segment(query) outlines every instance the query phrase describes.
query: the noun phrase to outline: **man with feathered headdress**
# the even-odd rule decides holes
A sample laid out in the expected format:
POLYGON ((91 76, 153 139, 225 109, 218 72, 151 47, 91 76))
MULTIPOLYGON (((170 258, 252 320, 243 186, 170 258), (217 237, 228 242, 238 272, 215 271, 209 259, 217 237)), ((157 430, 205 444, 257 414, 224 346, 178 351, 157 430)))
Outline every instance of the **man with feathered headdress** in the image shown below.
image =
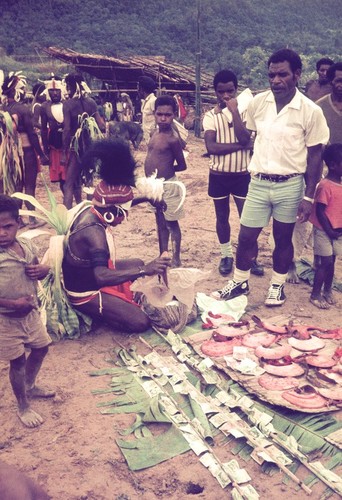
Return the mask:
POLYGON ((63 111, 63 103, 62 101, 65 97, 65 86, 61 78, 52 74, 50 79, 45 82, 45 90, 46 100, 41 107, 41 133, 43 146, 45 154, 49 157, 49 170, 51 182, 59 182, 62 193, 66 176, 65 167, 62 163, 63 139, 63 126, 64 122, 63 111))
POLYGON ((63 132, 63 144, 64 160, 66 163, 66 178, 64 186, 64 205, 68 208, 72 207, 73 194, 75 194, 77 204, 81 201, 80 168, 82 156, 91 143, 91 140, 100 138, 106 129, 104 121, 99 114, 95 100, 89 97, 90 90, 80 75, 68 74, 65 78, 65 82, 69 98, 63 104, 64 125, 63 132), (79 186, 76 198, 75 189, 75 185, 79 186))
MULTIPOLYGON (((0 192, 9 195, 13 194, 22 184, 23 171, 21 154, 22 156, 22 151, 19 147, 18 132, 17 134, 16 125, 10 114, 2 109, 2 104, 0 104, 0 192)), ((4 74, 3 70, 0 70, 0 97, 2 93, 2 85, 4 81, 4 74)), ((19 223, 22 224, 22 220, 20 219, 19 223)))
POLYGON ((108 323, 111 327, 127 332, 144 332, 150 327, 150 321, 148 317, 133 300, 133 294, 130 289, 131 281, 146 275, 151 276, 164 273, 170 262, 169 257, 159 257, 146 264, 139 258, 116 260, 112 235, 108 233, 110 226, 115 227, 128 217, 128 212, 133 200, 133 192, 131 186, 135 185, 135 172, 136 164, 127 142, 120 139, 106 139, 93 143, 83 158, 84 167, 91 171, 96 163, 100 162, 99 174, 102 179, 95 189, 91 205, 85 203, 79 210, 72 223, 64 245, 63 273, 64 283, 70 303, 80 312, 108 323))
MULTIPOLYGON (((24 169, 23 183, 26 194, 35 196, 36 181, 38 170, 38 163, 39 159, 44 164, 48 164, 48 159, 42 150, 36 133, 33 126, 32 114, 29 106, 23 102, 26 91, 26 77, 19 72, 10 72, 8 76, 4 79, 2 86, 3 102, 4 102, 3 109, 9 113, 15 121, 18 133, 20 137, 21 143, 23 149, 24 169)), ((41 223, 37 221, 35 217, 30 217, 30 228, 38 227, 41 223)), ((27 203, 28 209, 35 210, 31 204, 27 203)))

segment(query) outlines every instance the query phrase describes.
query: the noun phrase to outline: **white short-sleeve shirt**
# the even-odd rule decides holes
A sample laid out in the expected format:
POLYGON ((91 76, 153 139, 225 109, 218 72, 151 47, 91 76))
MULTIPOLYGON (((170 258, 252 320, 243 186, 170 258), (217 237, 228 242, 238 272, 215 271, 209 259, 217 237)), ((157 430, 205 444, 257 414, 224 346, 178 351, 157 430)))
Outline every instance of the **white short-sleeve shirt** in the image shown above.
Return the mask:
POLYGON ((152 93, 145 97, 147 98, 143 101, 141 109, 142 115, 142 127, 144 132, 148 134, 155 128, 155 116, 154 116, 156 96, 152 93))
POLYGON ((248 168, 251 173, 258 173, 282 175, 287 175, 297 173, 305 173, 307 166, 307 148, 320 144, 327 144, 329 140, 329 129, 322 111, 317 105, 302 94, 297 90, 292 100, 278 114, 273 93, 269 90, 255 96, 247 110, 247 128, 256 132, 256 138, 254 146, 254 152, 248 168))

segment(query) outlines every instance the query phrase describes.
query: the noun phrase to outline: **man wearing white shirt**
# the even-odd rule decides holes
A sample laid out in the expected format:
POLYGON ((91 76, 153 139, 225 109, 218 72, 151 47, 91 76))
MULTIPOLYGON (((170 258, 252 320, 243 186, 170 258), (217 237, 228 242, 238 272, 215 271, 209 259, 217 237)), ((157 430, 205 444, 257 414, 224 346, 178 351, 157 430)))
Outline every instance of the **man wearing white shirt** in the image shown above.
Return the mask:
MULTIPOLYGON (((245 113, 240 113, 236 97, 238 84, 236 75, 231 70, 222 70, 215 75, 213 83, 218 103, 214 108, 205 114, 203 122, 205 144, 210 155, 209 170, 209 180, 208 195, 213 199, 216 218, 216 231, 220 245, 221 255, 219 271, 222 276, 226 276, 232 271, 233 263, 233 252, 231 243, 229 219, 230 211, 230 195, 232 195, 240 217, 247 193, 250 177, 248 170, 248 166, 250 159, 250 153, 253 146, 250 138, 250 134, 245 125, 245 113)), ((254 262, 253 270, 255 274, 263 274, 263 269, 254 262)))
POLYGON ((138 87, 138 92, 143 98, 141 109, 142 117, 142 127, 146 144, 150 141, 151 132, 156 128, 155 121, 155 116, 154 116, 156 96, 155 96, 154 92, 156 85, 153 79, 147 76, 143 76, 139 78, 138 87))
POLYGON ((329 141, 329 130, 321 109, 298 91, 297 86, 301 74, 302 64, 299 55, 290 49, 283 49, 272 54, 268 61, 268 75, 271 89, 257 95, 250 104, 247 111, 247 129, 256 132, 256 137, 253 156, 249 165, 251 180, 249 190, 242 214, 234 277, 220 292, 220 297, 225 300, 249 293, 249 282, 251 263, 257 252, 257 240, 262 228, 268 225, 271 215, 273 218, 273 234, 275 245, 273 256, 273 271, 265 305, 270 306, 280 306, 285 302, 284 285, 293 256, 292 234, 296 220, 304 223, 310 215, 316 186, 321 176, 322 168, 321 154, 323 145, 329 141))

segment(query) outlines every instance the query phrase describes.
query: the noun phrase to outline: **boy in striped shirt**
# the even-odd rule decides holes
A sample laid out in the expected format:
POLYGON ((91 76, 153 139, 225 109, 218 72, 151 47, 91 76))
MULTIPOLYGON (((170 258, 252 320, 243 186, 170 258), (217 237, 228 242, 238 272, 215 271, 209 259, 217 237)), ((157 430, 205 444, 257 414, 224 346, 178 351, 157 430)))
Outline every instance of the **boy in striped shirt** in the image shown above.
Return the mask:
MULTIPOLYGON (((219 266, 219 271, 222 276, 226 276, 232 271, 233 263, 233 254, 231 242, 229 221, 230 209, 230 195, 233 196, 239 215, 241 214, 247 193, 250 179, 250 175, 247 169, 253 144, 245 125, 244 118, 239 111, 236 97, 238 84, 236 75, 231 70, 222 70, 215 75, 213 84, 218 102, 216 106, 205 114, 203 122, 205 145, 210 156, 209 169, 209 182, 208 195, 213 199, 216 217, 216 230, 220 245, 221 253, 221 260, 219 266)), ((263 275, 263 268, 253 261, 252 272, 257 275, 263 275)))

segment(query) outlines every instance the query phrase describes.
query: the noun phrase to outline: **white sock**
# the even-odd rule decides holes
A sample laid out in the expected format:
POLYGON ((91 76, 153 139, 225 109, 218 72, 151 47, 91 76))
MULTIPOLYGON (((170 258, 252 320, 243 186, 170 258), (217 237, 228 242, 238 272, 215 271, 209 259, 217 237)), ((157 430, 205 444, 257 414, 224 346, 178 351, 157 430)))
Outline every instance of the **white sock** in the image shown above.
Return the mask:
POLYGON ((229 242, 221 244, 220 245, 221 254, 222 258, 227 257, 233 257, 233 251, 232 246, 230 240, 229 242))
POLYGON ((250 276, 250 270, 245 271, 235 268, 233 278, 234 281, 238 283, 249 280, 250 276))
POLYGON ((272 275, 271 281, 271 285, 273 284, 278 285, 282 285, 286 282, 287 274, 282 274, 278 273, 273 270, 272 275))

